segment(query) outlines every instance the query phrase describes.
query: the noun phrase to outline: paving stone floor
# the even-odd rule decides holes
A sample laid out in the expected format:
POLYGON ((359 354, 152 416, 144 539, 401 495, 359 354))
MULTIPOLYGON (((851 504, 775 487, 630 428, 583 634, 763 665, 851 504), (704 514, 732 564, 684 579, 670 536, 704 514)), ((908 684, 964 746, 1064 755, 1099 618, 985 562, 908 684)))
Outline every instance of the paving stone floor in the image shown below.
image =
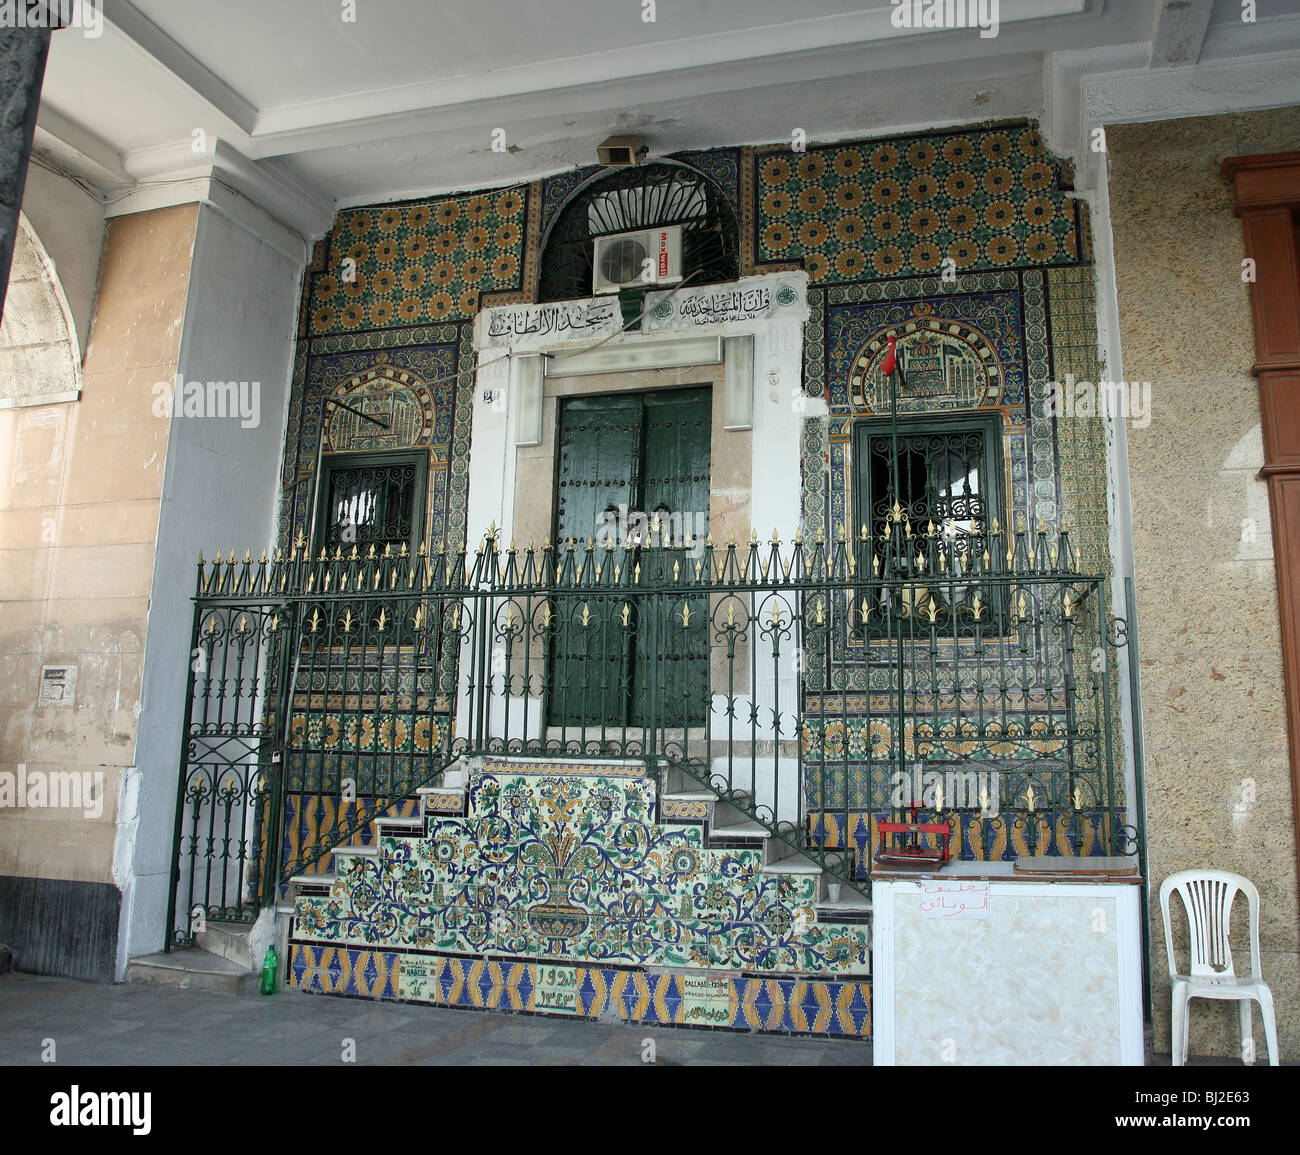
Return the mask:
POLYGON ((97 984, 11 973, 0 978, 0 1065, 40 1064, 43 1039, 54 1038, 60 1065, 339 1065, 345 1038, 354 1040, 357 1065, 640 1065, 644 1039, 654 1039, 656 1062, 668 1065, 768 1065, 791 1066, 870 1065, 871 1047, 863 1042, 602 1023, 558 1018, 455 1010, 280 992, 270 997, 228 994, 145 983, 97 984))

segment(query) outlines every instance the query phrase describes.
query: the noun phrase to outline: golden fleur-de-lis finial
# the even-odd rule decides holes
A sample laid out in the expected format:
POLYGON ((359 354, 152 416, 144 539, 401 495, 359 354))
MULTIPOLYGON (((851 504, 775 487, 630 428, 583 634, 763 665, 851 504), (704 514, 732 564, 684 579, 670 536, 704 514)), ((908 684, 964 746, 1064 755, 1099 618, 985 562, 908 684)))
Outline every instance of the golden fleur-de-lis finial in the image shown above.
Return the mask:
POLYGON ((862 599, 862 606, 861 613, 864 624, 869 621, 872 611, 872 607, 868 597, 865 594, 862 599))
POLYGON ((422 606, 418 606, 413 620, 413 626, 417 631, 423 628, 424 607, 422 606))
POLYGON ((820 625, 824 624, 825 611, 823 599, 819 597, 815 609, 815 620, 816 624, 820 625))
POLYGON ((386 613, 385 608, 381 606, 381 609, 376 622, 378 632, 382 633, 386 628, 386 613))
POLYGON ((548 630, 553 619, 553 615, 550 603, 546 602, 543 606, 542 620, 543 628, 548 630))
POLYGON ((350 609, 345 612, 345 617, 343 623, 343 629, 345 633, 349 633, 352 625, 352 617, 350 609))
POLYGON ((1083 791, 1081 782, 1076 784, 1073 796, 1074 807, 1075 811, 1083 809, 1083 791))
POLYGON ((980 620, 983 612, 983 604, 978 592, 973 600, 973 615, 976 621, 980 620))
POLYGON ((690 609, 689 602, 684 602, 682 608, 681 615, 680 615, 683 628, 689 628, 690 622, 693 615, 690 609))
POLYGON ((780 628, 782 624, 781 608, 779 603, 774 601, 772 605, 771 614, 771 623, 774 628, 780 628))
POLYGON ((735 602, 729 602, 727 612, 727 623, 728 627, 734 627, 735 623, 735 602))
POLYGON ((936 783, 935 790, 935 810, 940 813, 944 808, 944 792, 942 778, 936 783))
POLYGON ((1073 600, 1071 594, 1067 591, 1064 596, 1063 603, 1063 609, 1064 617, 1068 619, 1072 618, 1074 607, 1073 600))
POLYGON ((621 614, 622 625, 626 630, 629 626, 631 608, 629 603, 625 602, 622 607, 621 614))
POLYGON ((924 554, 918 554, 917 561, 919 573, 924 573, 927 559, 924 554))
POLYGON ((588 604, 584 602, 580 619, 584 628, 588 626, 591 620, 591 616, 588 604))
POLYGON ((932 594, 926 607, 926 613, 929 623, 934 624, 937 618, 938 607, 932 594))
POLYGON ((680 579, 680 562, 675 559, 673 569, 673 577, 675 583, 680 579))
POLYGON ((1034 814, 1036 806, 1034 790, 1032 785, 1028 785, 1026 792, 1026 802, 1029 813, 1034 814))

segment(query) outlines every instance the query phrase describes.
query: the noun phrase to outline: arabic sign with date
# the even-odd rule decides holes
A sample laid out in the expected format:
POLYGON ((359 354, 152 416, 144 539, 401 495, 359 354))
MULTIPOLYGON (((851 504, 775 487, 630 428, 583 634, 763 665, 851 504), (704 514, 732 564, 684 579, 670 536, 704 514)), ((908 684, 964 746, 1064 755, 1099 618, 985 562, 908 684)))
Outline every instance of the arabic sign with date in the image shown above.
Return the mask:
POLYGON ((926 881, 921 884, 920 910, 924 918, 988 919, 990 915, 990 900, 989 883, 985 881, 926 881))
POLYGON ((576 968, 559 966, 541 965, 537 968, 534 1009, 540 1012, 567 1014, 577 1014, 577 994, 578 982, 576 968))

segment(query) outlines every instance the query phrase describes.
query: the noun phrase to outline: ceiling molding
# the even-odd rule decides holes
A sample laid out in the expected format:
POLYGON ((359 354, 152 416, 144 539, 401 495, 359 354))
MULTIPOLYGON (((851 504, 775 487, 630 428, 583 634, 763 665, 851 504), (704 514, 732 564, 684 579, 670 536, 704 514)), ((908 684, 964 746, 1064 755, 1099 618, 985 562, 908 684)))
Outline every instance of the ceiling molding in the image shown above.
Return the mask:
POLYGON ((112 202, 109 216, 200 200, 225 203, 216 190, 222 188, 241 196, 307 243, 315 240, 330 228, 337 210, 334 202, 290 175, 273 162, 252 162, 230 143, 210 137, 206 151, 196 154, 187 141, 132 152, 123 157, 123 167, 137 183, 136 189, 112 202))
POLYGON ((100 0, 105 19, 215 109, 246 133, 252 133, 258 112, 257 108, 126 0, 100 0))

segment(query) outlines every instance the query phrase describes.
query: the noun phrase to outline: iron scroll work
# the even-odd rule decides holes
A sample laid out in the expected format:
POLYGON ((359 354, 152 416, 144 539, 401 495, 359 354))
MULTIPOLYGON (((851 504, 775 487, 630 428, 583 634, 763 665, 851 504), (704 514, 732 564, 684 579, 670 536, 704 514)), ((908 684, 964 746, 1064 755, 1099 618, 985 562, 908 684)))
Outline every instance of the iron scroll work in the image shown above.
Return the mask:
POLYGON ((682 263, 696 285, 735 281, 739 275, 739 241, 735 210, 720 187, 704 173, 681 162, 666 159, 596 174, 572 194, 548 229, 543 243, 538 301, 543 303, 589 297, 592 289, 594 242, 596 238, 676 224, 682 227, 682 263))
POLYGON ((286 556, 200 561, 176 817, 170 946, 192 942, 197 918, 251 922, 295 874, 327 869, 331 849, 357 839, 462 758, 494 754, 642 759, 660 778, 708 788, 842 880, 867 882, 878 822, 911 807, 950 828, 956 858, 1132 853, 1138 844, 1117 776, 1111 648, 1123 642, 1122 621, 1108 616, 1105 578, 1080 572, 1068 530, 1005 533, 995 524, 972 541, 916 524, 898 507, 891 508, 881 534, 836 541, 671 541, 661 529, 645 544, 507 546, 491 531, 476 552, 349 551, 310 557, 301 539, 286 556), (639 630, 648 709, 635 725, 612 723, 604 710, 559 710, 551 725, 547 695, 566 695, 570 704, 626 687, 628 631, 639 630), (698 705, 669 699, 692 689, 664 666, 672 630, 695 631, 701 614, 708 624, 708 709, 704 725, 677 724, 698 714, 698 705))

